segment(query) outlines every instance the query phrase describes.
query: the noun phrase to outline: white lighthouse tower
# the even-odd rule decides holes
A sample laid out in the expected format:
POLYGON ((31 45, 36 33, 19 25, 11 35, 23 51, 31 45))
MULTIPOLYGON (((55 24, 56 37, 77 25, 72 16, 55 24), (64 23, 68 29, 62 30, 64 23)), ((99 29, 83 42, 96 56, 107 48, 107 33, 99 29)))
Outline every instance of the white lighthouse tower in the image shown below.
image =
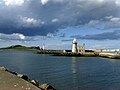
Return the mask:
POLYGON ((45 50, 45 44, 44 44, 42 49, 45 50))
POLYGON ((77 53, 77 42, 75 38, 74 39, 72 43, 72 51, 73 53, 77 53))

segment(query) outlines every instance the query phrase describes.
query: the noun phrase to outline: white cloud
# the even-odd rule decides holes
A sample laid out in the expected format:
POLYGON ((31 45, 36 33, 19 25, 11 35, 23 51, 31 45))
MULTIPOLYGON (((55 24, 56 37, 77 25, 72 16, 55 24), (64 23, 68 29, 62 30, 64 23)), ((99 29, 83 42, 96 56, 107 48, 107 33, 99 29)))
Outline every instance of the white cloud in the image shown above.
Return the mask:
POLYGON ((46 3, 50 0, 41 0, 42 5, 48 4, 46 3))
POLYGON ((27 38, 22 34, 18 33, 8 34, 4 34, 0 33, 0 39, 5 40, 25 40, 27 38))
POLYGON ((108 16, 107 16, 103 19, 98 20, 94 20, 88 21, 90 22, 86 25, 93 27, 95 27, 101 29, 107 29, 120 28, 120 17, 108 16))
POLYGON ((106 17, 107 21, 105 22, 103 23, 105 23, 105 27, 103 28, 107 29, 116 28, 120 28, 120 17, 117 17, 110 16, 106 17))
POLYGON ((0 40, 7 41, 35 41, 35 37, 30 36, 32 37, 29 36, 26 36, 20 33, 6 34, 0 33, 0 40))
POLYGON ((58 18, 55 18, 51 21, 54 22, 58 22, 59 21, 58 18))
POLYGON ((108 20, 105 22, 109 23, 107 22, 114 23, 120 23, 120 17, 108 16, 104 18, 106 18, 108 20))
POLYGON ((120 0, 116 0, 115 3, 116 5, 120 6, 120 0))
POLYGON ((120 22, 120 18, 116 17, 114 17, 110 19, 110 21, 115 22, 120 22))
POLYGON ((98 20, 92 20, 87 24, 90 26, 94 26, 100 23, 100 21, 98 20))
POLYGON ((24 25, 22 26, 40 26, 41 24, 45 24, 45 22, 40 20, 39 18, 37 21, 37 19, 26 17, 22 17, 21 15, 20 20, 23 22, 20 22, 24 25))
POLYGON ((105 1, 103 0, 95 0, 101 3, 105 1))
POLYGON ((53 38, 55 36, 51 33, 48 33, 47 36, 49 38, 53 38))
POLYGON ((31 24, 36 24, 37 22, 38 21, 33 18, 24 17, 23 19, 22 17, 23 21, 23 22, 31 24))
POLYGON ((107 16, 104 18, 109 19, 113 18, 113 16, 107 16))
POLYGON ((44 20, 43 22, 42 20, 41 24, 45 24, 44 20))
POLYGON ((25 36, 22 34, 16 33, 12 33, 14 34, 7 35, 7 34, 3 36, 8 36, 10 38, 8 39, 19 40, 25 40, 25 36))
POLYGON ((20 39, 24 40, 25 38, 26 37, 22 34, 17 34, 19 33, 15 34, 15 35, 19 36, 20 39))
POLYGON ((4 0, 5 5, 9 6, 13 5, 22 6, 24 4, 24 0, 4 0))

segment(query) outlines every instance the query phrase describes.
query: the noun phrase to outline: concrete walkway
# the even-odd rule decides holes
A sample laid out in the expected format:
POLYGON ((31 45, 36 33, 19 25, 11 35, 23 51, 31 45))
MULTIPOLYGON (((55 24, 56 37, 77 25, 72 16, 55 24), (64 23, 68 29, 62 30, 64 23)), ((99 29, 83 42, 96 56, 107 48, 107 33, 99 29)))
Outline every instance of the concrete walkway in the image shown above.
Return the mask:
POLYGON ((4 70, 0 69, 0 90, 42 90, 32 84, 15 75, 12 74, 4 70))

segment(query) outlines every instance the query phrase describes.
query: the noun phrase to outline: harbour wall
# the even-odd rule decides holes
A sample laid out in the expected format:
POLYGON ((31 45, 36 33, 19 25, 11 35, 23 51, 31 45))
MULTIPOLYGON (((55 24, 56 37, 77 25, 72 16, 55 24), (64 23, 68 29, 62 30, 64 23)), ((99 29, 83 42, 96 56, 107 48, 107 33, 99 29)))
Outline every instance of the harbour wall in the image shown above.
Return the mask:
POLYGON ((114 59, 120 59, 120 53, 112 52, 100 52, 99 55, 100 57, 104 57, 114 59))
POLYGON ((7 69, 4 67, 0 67, 0 90, 57 90, 50 85, 46 83, 44 84, 40 84, 37 80, 33 80, 28 77, 28 76, 14 72, 15 71, 11 71, 7 69))
POLYGON ((87 51, 83 54, 79 53, 72 53, 70 50, 66 52, 63 50, 45 50, 37 52, 39 54, 49 54, 55 56, 65 56, 78 57, 102 57, 114 59, 120 59, 120 53, 116 52, 101 52, 91 51, 85 50, 87 51))

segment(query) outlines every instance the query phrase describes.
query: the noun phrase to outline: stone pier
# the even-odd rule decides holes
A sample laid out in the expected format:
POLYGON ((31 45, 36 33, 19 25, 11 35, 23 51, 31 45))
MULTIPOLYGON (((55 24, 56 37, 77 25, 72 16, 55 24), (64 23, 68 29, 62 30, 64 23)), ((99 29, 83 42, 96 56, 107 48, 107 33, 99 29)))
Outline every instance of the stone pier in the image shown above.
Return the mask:
POLYGON ((41 89, 32 84, 25 80, 11 73, 7 72, 5 68, 4 67, 0 67, 0 90, 41 90, 41 89))

